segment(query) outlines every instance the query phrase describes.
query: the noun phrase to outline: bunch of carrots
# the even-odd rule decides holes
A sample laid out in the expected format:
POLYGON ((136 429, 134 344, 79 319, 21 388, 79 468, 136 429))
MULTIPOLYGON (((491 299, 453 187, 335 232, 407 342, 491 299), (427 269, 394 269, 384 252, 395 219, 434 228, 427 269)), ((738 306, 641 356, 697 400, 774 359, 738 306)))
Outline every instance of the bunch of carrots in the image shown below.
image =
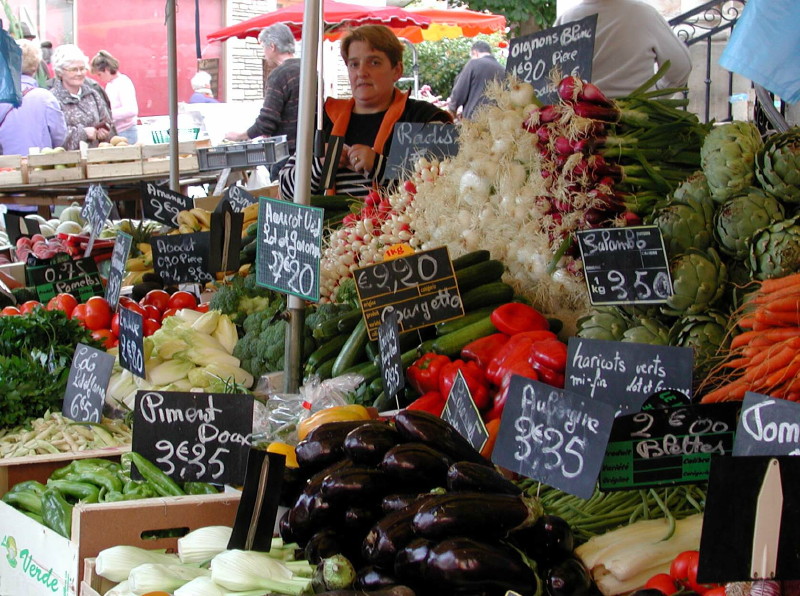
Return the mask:
POLYGON ((705 403, 742 400, 747 390, 793 401, 800 401, 800 272, 788 276, 762 281, 758 289, 750 294, 742 309, 736 325, 744 331, 732 338, 729 357, 709 377, 707 382, 718 384, 714 389, 704 394, 701 401, 705 403))

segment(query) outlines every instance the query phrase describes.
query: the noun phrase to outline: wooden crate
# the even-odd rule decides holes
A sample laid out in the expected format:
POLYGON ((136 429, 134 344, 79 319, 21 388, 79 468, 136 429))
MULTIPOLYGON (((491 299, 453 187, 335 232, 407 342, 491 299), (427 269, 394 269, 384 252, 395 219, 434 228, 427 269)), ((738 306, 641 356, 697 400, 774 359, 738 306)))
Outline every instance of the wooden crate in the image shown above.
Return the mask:
POLYGON ((0 186, 20 185, 27 183, 27 162, 19 155, 0 155, 0 186), (5 168, 13 168, 10 170, 5 170, 5 168))
POLYGON ((142 147, 138 145, 130 145, 126 146, 119 146, 91 148, 86 151, 86 178, 103 178, 127 176, 141 176, 143 172, 142 163, 142 147))
POLYGON ((30 184, 79 180, 85 179, 85 170, 79 149, 45 154, 33 154, 28 156, 28 180, 30 184))
MULTIPOLYGON (((167 143, 159 143, 161 144, 147 145, 142 146, 142 159, 143 173, 148 174, 169 173, 170 167, 169 154, 171 146, 167 143)), ((179 163, 179 171, 184 172, 194 171, 198 170, 197 149, 198 141, 186 141, 178 143, 179 163)))

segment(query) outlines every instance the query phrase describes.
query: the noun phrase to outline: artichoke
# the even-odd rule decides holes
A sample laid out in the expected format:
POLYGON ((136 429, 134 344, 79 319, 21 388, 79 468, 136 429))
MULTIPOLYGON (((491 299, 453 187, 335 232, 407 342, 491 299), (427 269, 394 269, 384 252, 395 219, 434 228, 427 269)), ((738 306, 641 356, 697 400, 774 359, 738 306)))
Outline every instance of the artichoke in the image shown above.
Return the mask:
POLYGON ((576 335, 583 338, 618 341, 622 340, 623 334, 632 324, 632 320, 619 309, 614 307, 597 307, 588 314, 580 318, 577 323, 577 331, 576 335))
POLYGON ((705 312, 708 308, 721 298, 725 291, 727 278, 727 268, 714 248, 709 247, 705 252, 689 248, 687 252, 672 261, 670 265, 673 289, 673 293, 662 308, 662 313, 676 316, 696 314, 705 312))
POLYGON ((697 171, 681 183, 673 192, 670 196, 670 203, 686 203, 691 200, 707 203, 708 202, 713 202, 706 178, 702 171, 697 171))
POLYGON ((737 193, 754 184, 755 178, 755 156, 762 145, 761 137, 755 125, 749 122, 735 121, 714 128, 707 136, 701 148, 701 166, 708 183, 712 198, 717 202, 724 202, 737 193))
POLYGON ((642 343, 654 345, 669 345, 669 328, 656 318, 650 317, 639 317, 635 323, 623 333, 622 341, 629 342, 642 343))
POLYGON ((744 259, 748 256, 750 240, 758 230, 784 219, 784 209, 780 202, 772 196, 756 188, 749 188, 744 193, 729 200, 720 207, 714 218, 714 231, 720 250, 736 259, 744 259))
POLYGON ((755 157, 756 177, 763 188, 783 201, 790 203, 800 203, 800 128, 794 127, 790 130, 769 137, 762 148, 755 157))
POLYGON ((797 222, 798 217, 773 224, 759 231, 753 236, 750 247, 749 264, 754 278, 761 280, 784 276, 797 272, 800 268, 800 226, 797 222))
POLYGON ((730 342, 730 336, 727 328, 729 317, 721 312, 714 310, 708 310, 703 314, 686 316, 679 319, 670 330, 670 345, 681 347, 689 347, 693 349, 696 375, 697 379, 704 379, 709 371, 715 363, 723 358, 721 352, 727 353, 727 347, 730 342))
POLYGON ((710 201, 698 201, 687 194, 684 198, 684 203, 672 202, 658 212, 653 221, 658 227, 662 235, 668 256, 672 258, 684 253, 688 249, 693 247, 702 251, 711 246, 713 238, 713 220, 715 205, 710 201))

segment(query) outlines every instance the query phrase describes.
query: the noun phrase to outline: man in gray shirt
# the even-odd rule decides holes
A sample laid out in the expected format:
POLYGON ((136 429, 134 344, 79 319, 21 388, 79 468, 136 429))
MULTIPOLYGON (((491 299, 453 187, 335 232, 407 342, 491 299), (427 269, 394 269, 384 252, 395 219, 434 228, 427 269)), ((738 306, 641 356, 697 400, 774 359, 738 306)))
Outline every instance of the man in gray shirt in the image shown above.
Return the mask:
POLYGON ((463 108, 462 117, 467 120, 471 119, 477 107, 487 102, 485 95, 485 87, 489 81, 502 79, 505 75, 505 69, 498 62, 492 54, 490 45, 484 41, 476 41, 471 48, 470 54, 471 58, 457 77, 449 101, 449 110, 455 115, 459 108, 463 108))

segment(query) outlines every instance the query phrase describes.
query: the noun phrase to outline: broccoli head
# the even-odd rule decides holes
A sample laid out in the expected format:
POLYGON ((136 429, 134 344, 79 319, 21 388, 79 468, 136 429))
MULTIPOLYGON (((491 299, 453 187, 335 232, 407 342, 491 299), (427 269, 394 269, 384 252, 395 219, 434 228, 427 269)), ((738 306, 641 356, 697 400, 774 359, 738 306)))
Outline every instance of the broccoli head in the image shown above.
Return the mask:
POLYGON ((217 310, 229 316, 235 324, 242 325, 245 318, 250 314, 267 309, 275 302, 281 302, 278 295, 270 289, 262 287, 256 284, 256 275, 255 273, 245 276, 237 276, 230 282, 220 286, 209 301, 209 308, 217 310))

